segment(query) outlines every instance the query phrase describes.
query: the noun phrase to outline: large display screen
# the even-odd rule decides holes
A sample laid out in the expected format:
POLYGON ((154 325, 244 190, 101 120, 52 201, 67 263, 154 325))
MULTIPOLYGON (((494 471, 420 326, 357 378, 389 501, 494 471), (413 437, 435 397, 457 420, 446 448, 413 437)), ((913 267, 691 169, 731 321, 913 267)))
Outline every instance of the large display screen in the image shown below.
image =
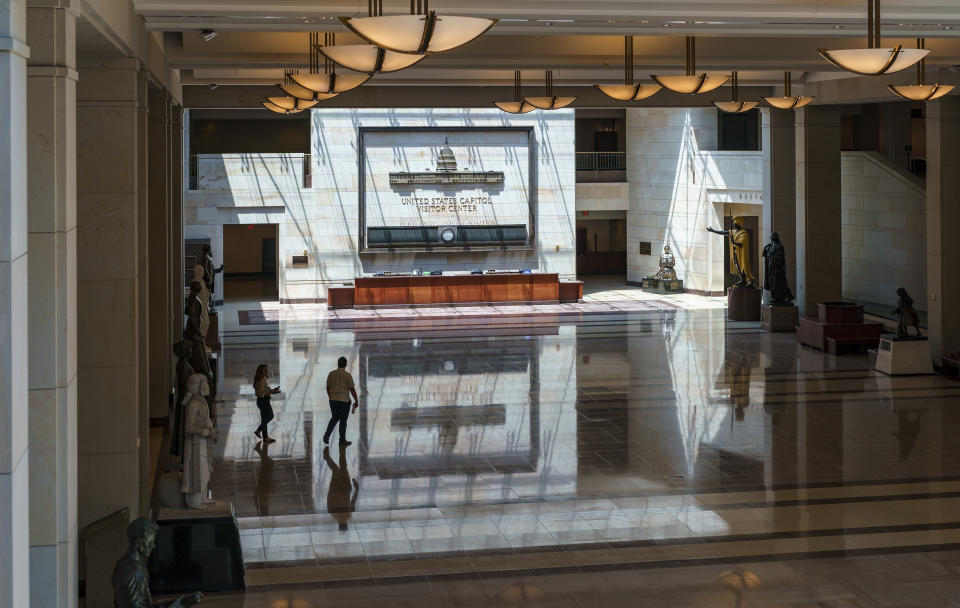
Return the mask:
POLYGON ((366 250, 409 247, 448 248, 487 246, 525 246, 530 244, 534 229, 532 207, 532 128, 360 128, 360 174, 361 240, 366 250))

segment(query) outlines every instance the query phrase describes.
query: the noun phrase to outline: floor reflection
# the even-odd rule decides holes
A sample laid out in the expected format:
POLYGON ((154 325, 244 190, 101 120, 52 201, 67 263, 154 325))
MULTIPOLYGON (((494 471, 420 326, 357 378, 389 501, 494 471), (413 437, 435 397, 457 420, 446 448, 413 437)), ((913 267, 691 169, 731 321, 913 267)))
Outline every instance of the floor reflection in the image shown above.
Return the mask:
POLYGON ((960 500, 958 447, 960 384, 935 377, 883 378, 869 369, 865 355, 836 357, 799 347, 793 335, 764 333, 754 324, 728 323, 722 310, 687 310, 650 300, 642 311, 576 306, 492 317, 489 309, 460 310, 454 320, 422 311, 355 311, 354 318, 310 317, 303 311, 269 324, 243 323, 263 312, 225 307, 224 316, 234 315, 223 340, 219 426, 223 429, 211 488, 217 497, 233 501, 242 530, 245 560, 253 571, 266 566, 364 564, 364 576, 378 577, 381 560, 403 561, 448 558, 446 570, 512 567, 523 551, 560 551, 557 567, 589 559, 577 551, 619 551, 615 557, 590 553, 589 560, 671 560, 718 555, 721 548, 751 541, 751 551, 812 552, 865 544, 947 542, 957 526, 953 501, 960 500), (348 435, 360 440, 332 456, 313 431, 313 419, 327 420, 324 378, 343 354, 360 390, 362 408, 350 417, 348 435), (276 417, 270 432, 279 442, 269 447, 257 444, 252 372, 260 362, 278 370, 283 393, 273 400, 276 417))

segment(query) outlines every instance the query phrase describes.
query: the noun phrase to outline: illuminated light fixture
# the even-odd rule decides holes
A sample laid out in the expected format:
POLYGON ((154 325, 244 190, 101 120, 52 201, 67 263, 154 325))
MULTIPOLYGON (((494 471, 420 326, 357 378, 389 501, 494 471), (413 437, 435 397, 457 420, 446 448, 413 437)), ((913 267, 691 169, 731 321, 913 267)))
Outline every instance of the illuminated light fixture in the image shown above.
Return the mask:
POLYGON ((521 74, 520 70, 514 70, 514 100, 510 101, 502 101, 494 102, 494 105, 505 112, 513 114, 524 114, 534 110, 535 107, 523 99, 521 95, 521 74))
MULTIPOLYGON (((931 84, 926 84, 925 79, 925 58, 918 62, 917 85, 888 85, 888 89, 897 95, 905 99, 915 101, 932 101, 944 96, 955 88, 953 85, 943 85, 939 83, 931 84)), ((917 44, 918 48, 923 49, 925 45, 924 38, 917 38, 917 44)))
MULTIPOLYGON (((371 74, 395 72, 411 66, 422 60, 427 55, 415 55, 399 53, 373 45, 360 45, 330 46, 320 47, 319 51, 330 60, 350 70, 371 74)), ((382 17, 382 0, 375 1, 368 0, 369 18, 382 17)))
MULTIPOLYGON (((291 80, 296 84, 312 92, 325 95, 336 94, 351 90, 363 84, 371 78, 370 74, 336 75, 334 63, 328 59, 324 58, 324 73, 319 73, 320 55, 319 33, 310 33, 310 74, 290 74, 291 80)), ((324 46, 333 46, 335 41, 334 33, 325 33, 324 46)))
POLYGON ((812 102, 816 98, 809 96, 791 96, 791 72, 786 70, 784 85, 784 97, 761 97, 761 99, 772 107, 784 110, 792 110, 801 108, 812 102))
POLYGON ((743 113, 751 110, 757 106, 759 102, 751 101, 740 101, 738 98, 738 74, 736 70, 732 70, 732 97, 731 101, 712 102, 715 107, 723 112, 732 113, 743 113))
POLYGON ((596 88, 609 97, 621 101, 639 101, 650 97, 662 89, 661 85, 634 84, 634 64, 633 59, 634 51, 633 36, 624 36, 625 76, 623 85, 595 85, 596 88))
POLYGON ((200 32, 202 38, 204 42, 209 42, 215 38, 219 34, 215 30, 209 29, 205 29, 200 32))
POLYGON ((868 48, 833 50, 819 49, 819 54, 827 61, 836 67, 860 75, 879 75, 896 72, 907 68, 917 63, 930 52, 924 49, 903 49, 901 44, 891 48, 880 48, 881 36, 880 0, 868 0, 868 48))
POLYGON ((316 105, 320 101, 306 101, 295 97, 285 96, 283 97, 266 97, 266 101, 276 106, 286 110, 297 111, 310 108, 316 105))
POLYGON ((284 83, 277 86, 285 95, 309 102, 315 102, 324 101, 336 97, 339 93, 331 93, 327 94, 319 93, 310 90, 297 84, 292 80, 292 76, 298 72, 291 70, 287 70, 284 76, 284 83))
POLYGON ((686 39, 686 76, 651 76, 658 84, 678 93, 689 94, 696 94, 709 92, 725 84, 731 78, 725 74, 713 74, 703 73, 697 76, 695 62, 695 38, 689 35, 686 39))
POLYGON ((553 71, 547 70, 545 74, 545 96, 533 97, 523 97, 524 102, 531 105, 536 108, 544 110, 554 110, 563 108, 571 104, 577 97, 558 97, 553 94, 553 71))
POLYGON ((453 16, 439 16, 429 9, 429 0, 410 0, 410 15, 382 16, 382 0, 368 0, 369 12, 375 16, 363 18, 340 17, 340 21, 352 32, 372 45, 394 52, 418 55, 426 55, 444 52, 463 46, 486 32, 497 23, 496 19, 453 16))
POLYGON ((301 112, 301 109, 291 110, 286 109, 279 106, 269 101, 261 101, 261 105, 270 110, 278 114, 285 115, 290 115, 301 112))

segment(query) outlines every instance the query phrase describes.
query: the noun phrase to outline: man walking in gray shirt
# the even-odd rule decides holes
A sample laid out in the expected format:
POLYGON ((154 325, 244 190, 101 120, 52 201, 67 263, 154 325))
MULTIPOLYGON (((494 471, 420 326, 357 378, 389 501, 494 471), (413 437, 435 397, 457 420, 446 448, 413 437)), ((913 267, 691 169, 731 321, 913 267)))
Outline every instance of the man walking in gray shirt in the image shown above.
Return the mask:
POLYGON ((330 436, 335 426, 339 423, 340 446, 349 446, 352 442, 346 440, 346 431, 347 419, 350 412, 350 396, 354 397, 353 412, 356 412, 359 405, 359 401, 352 376, 346 369, 347 361, 346 357, 341 356, 338 360, 338 368, 329 373, 326 382, 326 389, 330 401, 331 417, 323 438, 324 443, 328 445, 330 436))

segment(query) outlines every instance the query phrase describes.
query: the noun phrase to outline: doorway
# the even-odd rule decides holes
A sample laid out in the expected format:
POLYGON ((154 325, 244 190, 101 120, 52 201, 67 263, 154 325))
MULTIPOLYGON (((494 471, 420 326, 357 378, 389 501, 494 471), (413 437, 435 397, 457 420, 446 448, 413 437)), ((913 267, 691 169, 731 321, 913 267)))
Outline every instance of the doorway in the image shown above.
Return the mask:
POLYGON ((626 271, 626 211, 582 211, 576 221, 576 257, 578 277, 603 275, 625 279, 626 271))
POLYGON ((278 299, 278 224, 243 224, 241 225, 223 225, 224 301, 250 300, 266 301, 278 299))

